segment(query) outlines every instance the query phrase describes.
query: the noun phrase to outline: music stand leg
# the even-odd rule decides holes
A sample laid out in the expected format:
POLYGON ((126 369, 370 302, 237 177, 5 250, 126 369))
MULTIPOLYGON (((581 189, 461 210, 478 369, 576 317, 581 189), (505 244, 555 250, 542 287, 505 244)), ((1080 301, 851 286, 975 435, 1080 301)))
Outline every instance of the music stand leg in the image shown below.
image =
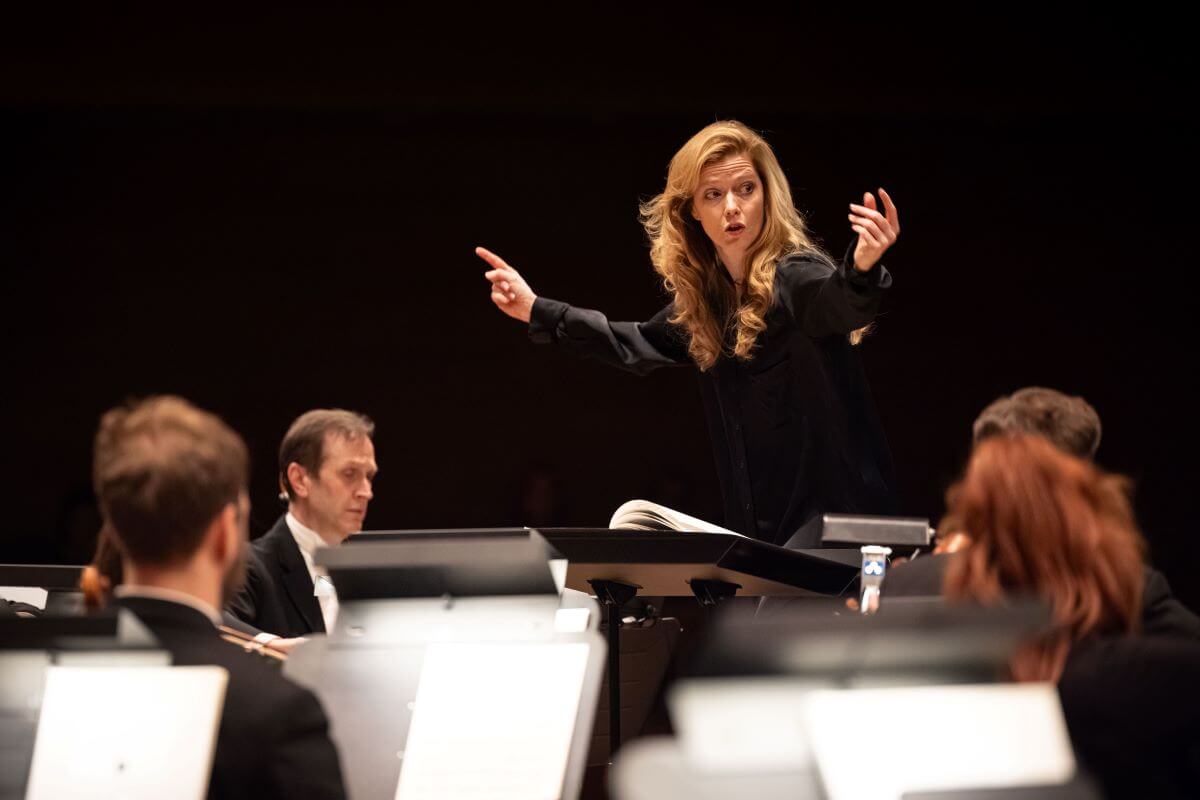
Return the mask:
POLYGON ((609 711, 610 739, 610 761, 621 743, 620 692, 620 676, 619 671, 621 612, 624 605, 636 595, 639 587, 621 582, 596 579, 587 581, 595 592, 598 601, 605 607, 607 620, 609 711))

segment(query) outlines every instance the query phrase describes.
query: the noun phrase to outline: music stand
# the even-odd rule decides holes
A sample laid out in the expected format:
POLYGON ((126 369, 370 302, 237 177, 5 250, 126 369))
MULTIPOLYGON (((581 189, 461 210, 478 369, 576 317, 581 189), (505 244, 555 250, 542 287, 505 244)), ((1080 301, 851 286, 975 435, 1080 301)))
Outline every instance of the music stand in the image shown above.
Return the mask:
POLYGON ((213 666, 143 667, 51 667, 48 673, 27 795, 28 800, 51 800, 62 797, 97 798, 123 797, 132 800, 155 800, 165 796, 203 800, 208 786, 228 675, 223 668, 213 666))
POLYGON ((0 591, 0 596, 9 599, 19 599, 28 590, 46 591, 43 609, 44 613, 81 614, 84 609, 82 593, 79 588, 79 578, 85 566, 79 565, 0 564, 0 589, 7 588, 25 590, 17 593, 0 591), (18 597, 8 597, 14 593, 18 597))
POLYGON ((1053 620, 1047 605, 1030 599, 999 607, 961 606, 923 599, 917 602, 892 604, 873 615, 834 614, 794 607, 766 619, 734 608, 721 615, 711 629, 708 643, 692 666, 692 677, 761 676, 783 675, 828 678, 841 685, 869 685, 878 680, 892 686, 902 679, 910 684, 991 682, 1004 670, 1017 643, 1047 628, 1053 620))
POLYGON ((141 666, 167 666, 170 662, 169 653, 160 649, 150 633, 132 614, 123 610, 115 613, 111 611, 86 617, 47 615, 29 618, 0 618, 0 684, 0 800, 24 798, 32 761, 47 672, 54 665, 141 666))
POLYGON ((606 611, 609 660, 608 668, 610 751, 614 754, 621 744, 620 705, 620 646, 621 608, 635 596, 692 596, 709 609, 731 598, 773 596, 814 598, 839 595, 853 588, 858 578, 858 553, 845 551, 791 550, 735 534, 583 528, 537 528, 537 532, 568 562, 565 587, 595 595, 606 611))
MULTIPOLYGON (((566 758, 561 796, 574 798, 581 787, 603 663, 604 639, 596 632, 598 608, 593 600, 569 594, 560 599, 548 562, 549 547, 528 529, 499 531, 396 531, 356 534, 340 547, 318 550, 314 561, 327 569, 340 597, 338 621, 327 637, 316 636, 295 650, 285 664, 284 673, 318 693, 330 716, 332 735, 340 744, 349 794, 359 798, 395 798, 407 757, 416 769, 418 755, 427 778, 430 750, 425 740, 417 741, 409 754, 409 735, 452 736, 426 714, 423 733, 411 726, 422 721, 416 699, 437 683, 433 678, 422 684, 422 670, 430 658, 441 665, 452 652, 493 652, 505 665, 520 662, 523 647, 532 655, 561 646, 579 655, 586 649, 585 663, 568 656, 583 672, 566 758), (587 610, 588 623, 561 631, 561 611, 587 610)), ((462 772, 480 765, 463 748, 462 772)), ((445 703, 443 685, 438 699, 422 698, 420 703, 445 703)), ((422 788, 405 785, 402 790, 421 797, 422 788)), ((522 731, 522 718, 511 720, 513 731, 522 731)))
MULTIPOLYGON (((943 716, 970 715, 968 700, 995 689, 977 708, 1005 710, 1019 717, 1023 708, 1044 714, 1055 749, 1030 770, 1061 780, 1073 765, 1052 688, 995 685, 1017 642, 1043 629, 1051 618, 1047 607, 1032 603, 997 609, 963 608, 923 603, 899 607, 868 617, 796 609, 765 620, 732 608, 718 619, 690 677, 676 684, 669 699, 677 739, 643 740, 623 754, 615 769, 616 797, 629 800, 653 796, 641 790, 648 780, 658 780, 660 798, 715 797, 718 788, 727 795, 772 798, 821 795, 846 785, 846 747, 857 753, 859 774, 910 769, 912 763, 893 764, 888 753, 900 727, 916 724, 920 712, 890 713, 895 725, 879 727, 879 753, 863 754, 862 745, 872 735, 870 711, 843 712, 842 700, 872 709, 873 692, 911 692, 915 700, 892 697, 890 702, 921 705, 920 694, 941 695, 930 708, 943 716), (816 740, 834 728, 831 719, 843 722, 836 743, 816 740)), ((936 757, 937 750, 927 750, 928 733, 907 742, 907 750, 926 748, 922 758, 936 757)), ((1011 758, 1015 741, 1010 728, 1002 744, 1011 758)), ((1000 750, 972 745, 972 759, 1000 750)), ((1010 796, 1029 797, 1027 787, 1010 796)))

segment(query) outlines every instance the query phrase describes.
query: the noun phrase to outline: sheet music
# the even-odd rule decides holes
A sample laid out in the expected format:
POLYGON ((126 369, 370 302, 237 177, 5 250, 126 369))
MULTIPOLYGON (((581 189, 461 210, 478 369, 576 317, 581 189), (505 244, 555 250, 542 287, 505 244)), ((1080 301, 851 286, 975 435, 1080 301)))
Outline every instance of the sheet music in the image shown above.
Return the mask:
POLYGON ((32 587, 0 586, 0 598, 13 601, 26 603, 44 611, 48 600, 48 589, 32 587))
POLYGON ((811 767, 812 756, 807 733, 792 713, 781 713, 782 709, 801 708, 811 691, 825 687, 824 683, 799 679, 795 676, 777 677, 754 676, 745 678, 691 679, 677 683, 669 695, 671 717, 677 732, 677 740, 690 768, 699 773, 746 773, 807 770, 811 767))
POLYGON ((61 798, 151 800, 169 797, 181 800, 203 800, 206 793, 227 680, 225 669, 209 666, 163 667, 55 667, 48 668, 26 800, 57 800, 61 798))
POLYGON ((548 565, 557 589, 560 594, 563 592, 565 585, 568 568, 568 559, 549 559, 548 565))
POLYGON ((622 504, 611 517, 609 527, 615 529, 694 531, 727 534, 746 538, 745 535, 683 513, 665 506, 645 500, 635 499, 622 504))
POLYGON ((935 686, 878 689, 814 691, 804 707, 804 718, 829 800, 890 800, 908 792, 1063 784, 1076 772, 1074 758, 1055 686, 1048 683, 935 686), (886 762, 879 758, 874 753, 887 754, 886 762))
POLYGON ((494 798, 498 800, 555 800, 560 798, 588 660, 589 644, 573 642, 556 644, 499 644, 443 643, 430 645, 426 652, 395 800, 494 798))

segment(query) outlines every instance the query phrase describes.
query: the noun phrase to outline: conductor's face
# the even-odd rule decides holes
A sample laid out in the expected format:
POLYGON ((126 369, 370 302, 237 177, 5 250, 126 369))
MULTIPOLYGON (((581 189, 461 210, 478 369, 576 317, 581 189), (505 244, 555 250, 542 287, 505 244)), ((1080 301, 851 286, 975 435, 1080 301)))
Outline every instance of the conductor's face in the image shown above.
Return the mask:
POLYGON ((697 188, 693 194, 693 217, 699 221, 705 233, 713 243, 725 264, 740 263, 748 247, 755 241, 761 230, 763 218, 763 201, 762 182, 751 160, 746 155, 733 155, 702 168, 697 188))

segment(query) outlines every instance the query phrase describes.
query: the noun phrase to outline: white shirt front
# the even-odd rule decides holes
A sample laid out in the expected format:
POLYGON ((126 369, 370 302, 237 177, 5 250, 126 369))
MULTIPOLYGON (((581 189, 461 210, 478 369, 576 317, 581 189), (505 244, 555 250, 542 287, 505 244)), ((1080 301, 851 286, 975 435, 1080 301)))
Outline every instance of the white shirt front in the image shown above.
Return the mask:
POLYGON ((334 630, 338 609, 338 601, 333 585, 324 569, 314 565, 314 554, 317 548, 328 546, 318 533, 304 525, 290 511, 285 515, 286 523, 302 555, 314 587, 314 595, 318 598, 327 634, 334 630))

